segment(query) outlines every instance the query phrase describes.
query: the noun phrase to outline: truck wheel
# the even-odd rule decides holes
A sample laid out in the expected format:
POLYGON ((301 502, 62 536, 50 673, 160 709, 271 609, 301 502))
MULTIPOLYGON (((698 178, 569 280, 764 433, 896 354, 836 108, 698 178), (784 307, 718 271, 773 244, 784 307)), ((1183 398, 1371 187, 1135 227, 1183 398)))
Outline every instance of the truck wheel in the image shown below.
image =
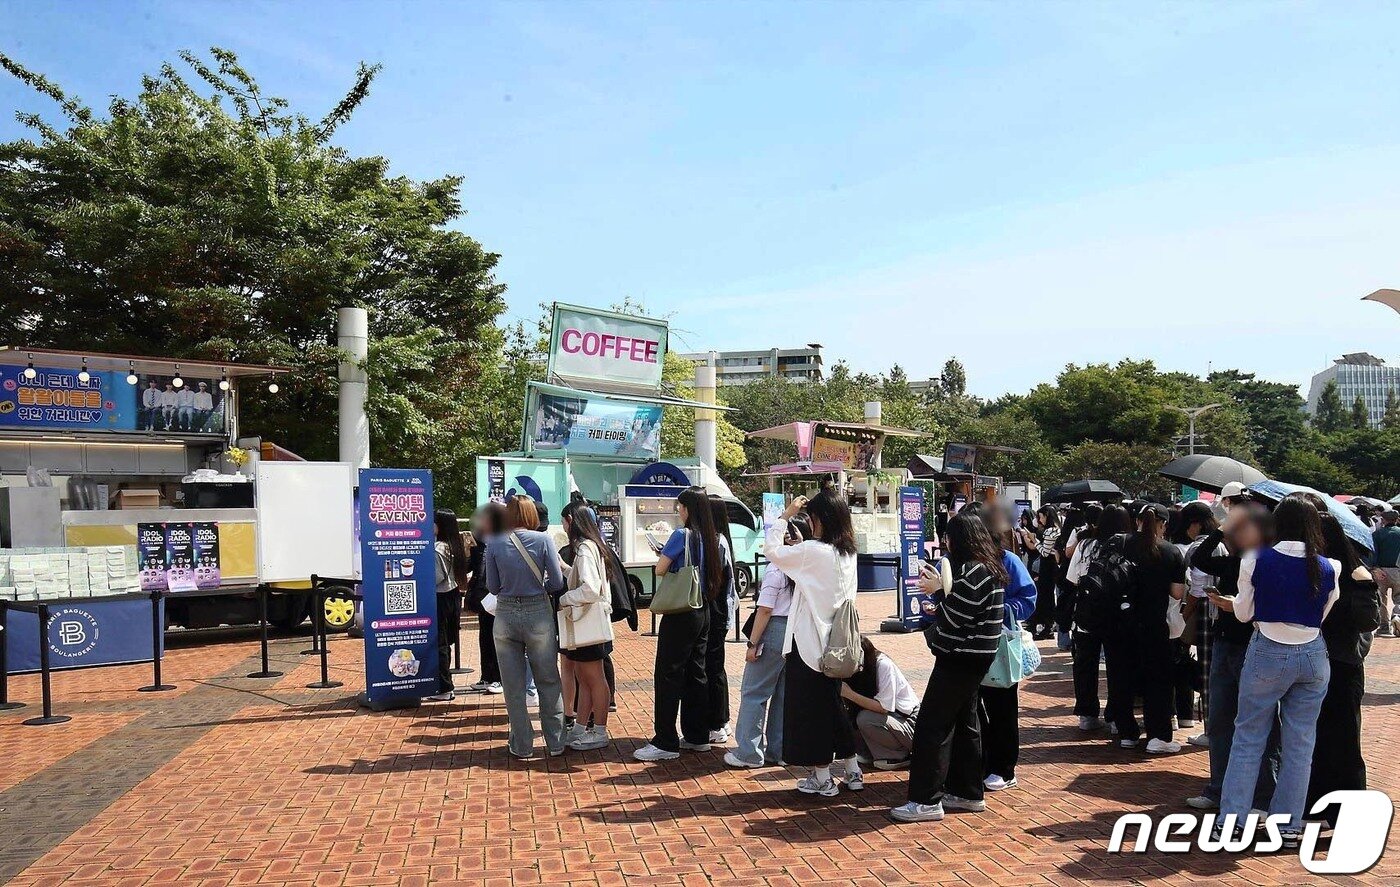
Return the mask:
POLYGON ((355 606, 353 596, 346 590, 339 590, 325 599, 324 619, 327 631, 344 632, 354 620, 355 606))
POLYGON ((741 599, 747 597, 752 587, 752 576, 749 567, 742 565, 737 565, 734 572, 734 575, 737 597, 741 599))
POLYGON ((643 587, 641 581, 635 576, 629 574, 627 577, 627 584, 633 600, 634 606, 641 607, 649 604, 649 600, 644 598, 643 587))

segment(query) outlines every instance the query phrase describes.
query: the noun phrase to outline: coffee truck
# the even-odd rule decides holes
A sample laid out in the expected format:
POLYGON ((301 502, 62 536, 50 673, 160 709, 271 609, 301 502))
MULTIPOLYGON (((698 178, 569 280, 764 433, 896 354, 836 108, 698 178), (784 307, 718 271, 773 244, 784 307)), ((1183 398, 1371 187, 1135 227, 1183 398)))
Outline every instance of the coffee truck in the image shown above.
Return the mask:
MULTIPOLYGON (((285 368, 218 361, 158 358, 18 346, 0 347, 0 596, 19 601, 132 597, 162 581, 166 627, 199 628, 257 623, 258 570, 255 537, 258 500, 253 475, 258 460, 300 460, 292 453, 241 433, 238 408, 240 393, 255 385, 272 395, 285 368), (248 456, 244 464, 235 464, 230 457, 235 441, 248 456), (169 576, 154 577, 157 560, 169 576)), ((310 595, 273 593, 269 600, 269 621, 284 628, 298 625, 309 615, 310 595)), ((344 628, 353 616, 353 601, 337 597, 327 601, 325 615, 330 628, 344 628)))

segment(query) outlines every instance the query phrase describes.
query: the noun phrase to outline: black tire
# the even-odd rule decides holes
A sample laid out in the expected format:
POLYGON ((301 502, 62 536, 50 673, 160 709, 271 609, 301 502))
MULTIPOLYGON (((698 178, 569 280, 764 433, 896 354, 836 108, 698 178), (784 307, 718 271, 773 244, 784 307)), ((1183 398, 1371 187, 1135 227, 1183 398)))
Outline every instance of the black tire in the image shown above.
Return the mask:
POLYGON ((736 566, 734 574, 737 598, 743 599, 749 596, 750 592, 756 593, 754 587, 752 574, 750 568, 742 563, 736 566))
POLYGON ((650 598, 644 594, 642 582, 634 575, 628 574, 627 579, 627 583, 635 605, 639 608, 648 606, 650 602, 650 598))
POLYGON ((338 588, 325 598, 325 626, 328 633, 337 632, 346 632, 353 623, 355 607, 353 594, 348 589, 338 588))

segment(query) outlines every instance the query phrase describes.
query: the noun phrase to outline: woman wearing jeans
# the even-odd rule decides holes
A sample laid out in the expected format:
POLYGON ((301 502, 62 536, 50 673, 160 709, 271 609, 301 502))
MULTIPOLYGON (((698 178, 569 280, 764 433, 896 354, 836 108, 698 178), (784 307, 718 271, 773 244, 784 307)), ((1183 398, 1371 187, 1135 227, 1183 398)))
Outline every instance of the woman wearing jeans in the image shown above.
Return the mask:
POLYGON ((498 596, 493 634, 510 724, 510 752, 520 760, 534 757, 534 733, 526 699, 527 655, 537 685, 541 726, 548 752, 553 757, 564 752, 562 688, 558 664, 558 643, 555 610, 550 596, 564 589, 564 579, 556 546, 547 534, 531 529, 539 525, 538 511, 529 496, 516 496, 506 505, 507 532, 490 540, 483 559, 488 590, 498 596))
POLYGON ((1287 843, 1295 843, 1300 835, 1316 736, 1317 720, 1331 676, 1326 647, 1319 628, 1339 596, 1340 563, 1322 557, 1321 525, 1317 509, 1305 499, 1287 496, 1274 512, 1277 545, 1243 555, 1233 606, 1234 615, 1242 622, 1255 621, 1256 630, 1248 648, 1241 677, 1235 733, 1221 798, 1221 816, 1233 815, 1237 827, 1251 809, 1258 772, 1276 711, 1280 711, 1282 723, 1282 759, 1269 813, 1290 815, 1289 825, 1283 829, 1287 843))
MULTIPOLYGON (((724 762, 732 767, 747 768, 781 764, 783 744, 784 670, 783 648, 793 596, 793 583, 778 567, 770 563, 766 569, 758 595, 753 627, 746 651, 746 663, 742 681, 739 711, 735 729, 736 748, 725 755, 724 762)), ((789 520, 784 545, 792 545, 810 538, 810 529, 805 519, 799 515, 789 520)))

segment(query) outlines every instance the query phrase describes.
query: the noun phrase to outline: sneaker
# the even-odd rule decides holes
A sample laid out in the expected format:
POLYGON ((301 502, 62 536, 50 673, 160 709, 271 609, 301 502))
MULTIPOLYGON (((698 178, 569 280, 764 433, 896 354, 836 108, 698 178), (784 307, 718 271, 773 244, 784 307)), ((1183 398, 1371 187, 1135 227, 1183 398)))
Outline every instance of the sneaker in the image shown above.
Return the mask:
POLYGON ((576 722, 568 725, 565 730, 563 736, 563 740, 565 744, 571 744, 576 739, 582 736, 589 728, 583 724, 576 722))
POLYGON ((422 701, 431 703, 442 702, 452 702, 455 698, 455 694, 452 690, 447 692, 422 697, 422 701))
POLYGON ((1178 719, 1175 715, 1171 719, 1171 729, 1174 731, 1178 729, 1179 725, 1178 719))
POLYGON ((839 792, 839 787, 835 780, 829 777, 823 782, 818 782, 814 775, 797 780, 796 789, 799 793, 818 795, 825 797, 835 797, 839 792))
POLYGON ((558 757, 563 755, 568 747, 569 746, 562 746, 556 749, 550 749, 548 753, 550 757, 558 757))
POLYGON ((484 692, 493 695, 500 695, 504 693, 503 685, 499 682, 493 682, 488 684, 484 692))
POLYGON ((727 724, 719 729, 710 731, 709 738, 710 743, 715 744, 725 744, 729 739, 731 734, 727 724))
POLYGON ((1146 745, 1146 751, 1151 754, 1173 754, 1181 751, 1182 745, 1178 742, 1174 741, 1165 741, 1155 738, 1151 738, 1146 745))
POLYGON ((723 758, 725 764, 733 768, 748 769, 756 769, 764 766, 764 764, 745 760, 739 757, 736 751, 727 751, 723 758))
POLYGON ((644 762, 654 762, 670 760, 674 760, 680 757, 678 752, 670 751, 659 748, 650 743, 634 752, 634 759, 644 762))
POLYGON ((580 751, 586 751, 605 747, 610 742, 606 729, 595 726, 585 730, 567 744, 570 748, 580 751))
POLYGON ((1196 723, 1194 718, 1178 718, 1178 725, 1180 729, 1190 729, 1195 727, 1196 723))
POLYGON ((537 690, 527 690, 525 697, 527 706, 532 707, 537 707, 539 703, 539 696, 537 690))
POLYGON ((1078 719, 1078 730, 1085 732, 1093 732, 1103 729, 1106 725, 1102 719, 1097 717, 1080 716, 1078 719))
POLYGON ((481 693, 488 692, 492 682, 481 680, 471 685, 467 688, 469 692, 481 693))
POLYGON ((879 770, 886 771, 892 771, 908 769, 910 765, 910 758, 898 759, 877 760, 873 762, 872 766, 879 770))
POLYGON ((848 772, 844 780, 844 784, 847 789, 851 791, 862 791, 866 788, 863 778, 863 774, 859 771, 852 773, 848 772))
POLYGON ((889 815, 898 822, 912 823, 927 822, 941 820, 944 816, 944 807, 940 804, 927 805, 914 802, 908 802, 900 806, 891 809, 889 815))
POLYGON ((525 762, 536 761, 538 758, 533 750, 527 754, 522 754, 518 753, 513 750, 509 750, 510 755, 516 759, 525 762))
POLYGON ((1198 795, 1186 799, 1187 806, 1193 809, 1209 811, 1218 809, 1219 805, 1218 800, 1205 795, 1198 795))
POLYGON ((987 808, 984 800, 967 799, 945 794, 942 800, 942 805, 945 810, 972 812, 984 812, 987 808))
POLYGON ((1205 732, 1189 737, 1187 741, 1190 745, 1198 747, 1210 748, 1210 738, 1205 732))
POLYGON ((1127 749, 1134 749, 1138 746, 1138 739, 1121 739, 1117 741, 1120 748, 1127 749))
POLYGON ((787 765, 785 761, 781 759, 769 759, 765 758, 764 766, 777 767, 786 767, 787 765))
POLYGON ((1394 615, 1389 624, 1392 636, 1400 636, 1400 615, 1394 615))
POLYGON ((1280 829, 1280 836, 1284 850, 1295 851, 1300 848, 1303 835, 1302 831, 1289 829, 1280 829))
POLYGON ((1018 785, 1015 776, 1008 780, 996 774, 990 774, 984 780, 984 787, 987 791, 996 792, 1015 788, 1018 785))
POLYGON ((679 741, 679 747, 683 750, 698 752, 706 752, 711 750, 711 745, 708 743, 702 743, 698 744, 689 742, 683 738, 679 741))
POLYGON ((1110 722, 1109 727, 1110 735, 1115 736, 1119 736, 1120 730, 1117 724, 1110 722))

